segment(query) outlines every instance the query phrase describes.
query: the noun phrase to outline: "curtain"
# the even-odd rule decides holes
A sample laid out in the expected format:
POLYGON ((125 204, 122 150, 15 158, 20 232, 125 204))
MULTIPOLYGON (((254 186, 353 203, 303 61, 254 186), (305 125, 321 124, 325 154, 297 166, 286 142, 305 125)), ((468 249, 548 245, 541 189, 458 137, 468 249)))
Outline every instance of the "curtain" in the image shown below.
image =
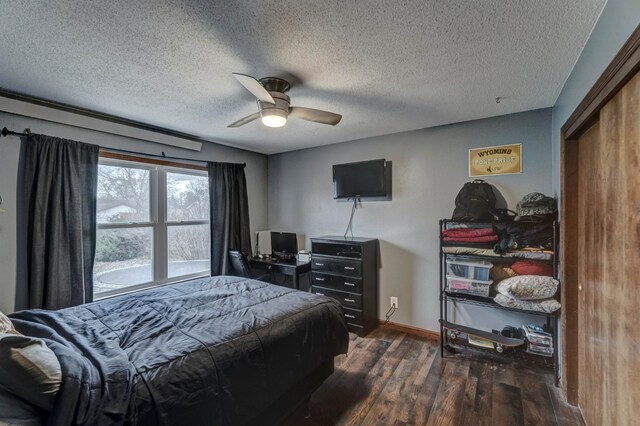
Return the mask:
POLYGON ((208 167, 210 202, 211 256, 211 275, 225 275, 228 271, 228 250, 239 250, 247 255, 251 254, 250 226, 249 221, 248 200, 244 164, 217 163, 209 162, 208 167))
POLYGON ((24 181, 26 226, 27 278, 30 308, 59 309, 93 301, 93 265, 95 252, 97 175, 99 146, 41 135, 29 135, 25 147, 24 181))

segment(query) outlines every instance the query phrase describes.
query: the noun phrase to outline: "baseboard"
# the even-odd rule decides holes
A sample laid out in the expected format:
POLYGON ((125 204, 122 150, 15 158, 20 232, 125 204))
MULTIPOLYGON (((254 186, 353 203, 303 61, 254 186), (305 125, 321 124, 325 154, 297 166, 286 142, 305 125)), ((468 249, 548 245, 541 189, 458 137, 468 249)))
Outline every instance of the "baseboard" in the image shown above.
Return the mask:
POLYGON ((440 333, 433 331, 416 327, 390 322, 386 323, 382 320, 380 320, 380 325, 384 327, 400 331, 405 333, 414 335, 426 338, 430 340, 440 340, 440 333))

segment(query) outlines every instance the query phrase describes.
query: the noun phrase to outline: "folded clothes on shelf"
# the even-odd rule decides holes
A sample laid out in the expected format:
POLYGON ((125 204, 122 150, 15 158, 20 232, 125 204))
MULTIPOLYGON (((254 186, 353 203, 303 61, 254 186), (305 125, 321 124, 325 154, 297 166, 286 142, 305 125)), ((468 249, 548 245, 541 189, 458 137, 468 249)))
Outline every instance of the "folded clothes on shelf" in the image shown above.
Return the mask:
POLYGON ((494 228, 453 228, 449 229, 443 230, 442 235, 443 242, 475 243, 473 244, 482 243, 491 243, 496 242, 500 239, 493 229, 494 228))
POLYGON ((487 243, 494 242, 498 241, 498 235, 483 235, 485 236, 469 237, 443 237, 443 242, 454 242, 467 243, 465 242, 474 243, 487 243))
POLYGON ((486 248, 459 246, 446 246, 442 248, 443 253, 464 255, 464 254, 480 256, 497 257, 511 257, 538 260, 550 260, 553 256, 553 252, 540 250, 535 251, 523 250, 510 251, 505 253, 502 255, 495 253, 493 249, 486 248))
POLYGON ((553 251, 535 250, 531 249, 531 250, 524 249, 522 250, 515 250, 507 252, 502 256, 506 257, 510 257, 530 259, 539 260, 551 260, 553 257, 553 251))
POLYGON ((553 265, 546 263, 539 262, 526 260, 520 260, 513 263, 511 267, 518 275, 527 275, 548 276, 550 277, 554 275, 554 270, 553 265))
POLYGON ((452 229, 447 229, 442 232, 443 237, 460 237, 465 238, 478 237, 492 235, 496 235, 493 228, 450 228, 452 229))
POLYGON ((507 232, 502 232, 499 242, 495 245, 494 250, 498 253, 503 253, 509 250, 529 248, 542 249, 553 249, 554 237, 554 229, 553 224, 536 225, 518 226, 510 227, 507 232))
POLYGON ((491 249, 487 248, 480 248, 460 246, 445 246, 441 248, 444 253, 453 254, 464 254, 482 256, 501 257, 497 254, 491 249))
POLYGON ((498 282, 511 277, 518 275, 511 267, 509 264, 499 263, 494 264, 490 271, 489 275, 490 279, 495 280, 493 281, 498 282))

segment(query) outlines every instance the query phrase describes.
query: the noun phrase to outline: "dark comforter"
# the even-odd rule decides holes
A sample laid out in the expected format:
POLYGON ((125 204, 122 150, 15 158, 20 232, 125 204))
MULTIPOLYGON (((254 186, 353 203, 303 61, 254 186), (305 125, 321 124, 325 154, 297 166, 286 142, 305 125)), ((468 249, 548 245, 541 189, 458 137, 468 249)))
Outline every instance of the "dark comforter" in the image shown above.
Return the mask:
POLYGON ((60 360, 64 379, 48 423, 57 425, 72 424, 167 424, 198 425, 241 424, 253 419, 291 386, 329 358, 347 351, 348 335, 341 307, 332 299, 242 278, 222 276, 190 281, 53 312, 36 310, 19 312, 11 316, 16 328, 22 333, 45 338, 60 360))

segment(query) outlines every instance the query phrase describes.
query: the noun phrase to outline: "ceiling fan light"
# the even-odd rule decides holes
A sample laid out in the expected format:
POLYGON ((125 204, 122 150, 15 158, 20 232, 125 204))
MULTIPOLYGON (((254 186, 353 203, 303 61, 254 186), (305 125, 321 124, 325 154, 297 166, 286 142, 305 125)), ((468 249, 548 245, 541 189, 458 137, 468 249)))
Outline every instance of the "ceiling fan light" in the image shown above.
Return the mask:
POLYGON ((287 121, 287 116, 286 112, 278 109, 267 109, 262 111, 261 120, 264 125, 268 127, 275 127, 273 128, 281 127, 285 125, 287 121))
POLYGON ((287 121, 287 119, 283 117, 275 115, 266 115, 261 118, 262 123, 266 126, 269 127, 275 127, 273 128, 281 127, 285 125, 287 121))

